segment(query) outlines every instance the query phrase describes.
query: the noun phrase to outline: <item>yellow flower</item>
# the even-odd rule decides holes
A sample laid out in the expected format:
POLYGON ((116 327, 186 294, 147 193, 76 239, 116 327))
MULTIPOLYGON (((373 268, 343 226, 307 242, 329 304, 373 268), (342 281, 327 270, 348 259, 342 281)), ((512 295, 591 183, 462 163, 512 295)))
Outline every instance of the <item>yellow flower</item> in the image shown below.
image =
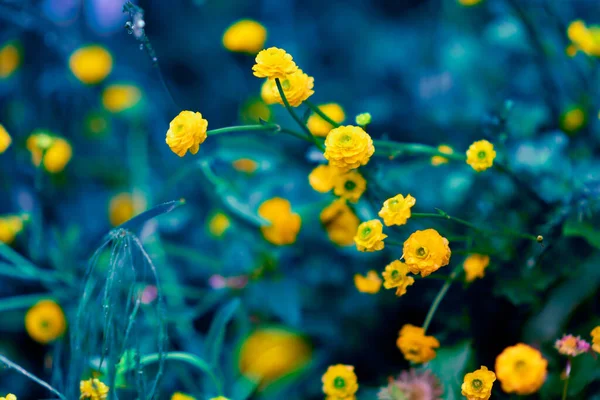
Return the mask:
POLYGON ((196 400, 196 398, 192 396, 179 392, 175 392, 171 397, 171 399, 169 400, 196 400))
POLYGON ((411 216, 411 208, 416 204, 416 199, 409 194, 405 197, 400 194, 386 200, 383 204, 383 206, 378 215, 383 218, 385 226, 400 225, 404 225, 411 216))
POLYGON ((40 343, 46 344, 55 340, 64 334, 66 330, 66 320, 62 309, 57 303, 51 300, 41 300, 28 310, 25 317, 25 327, 31 338, 40 343))
POLYGON ((483 0, 458 0, 459 3, 464 6, 473 6, 478 4, 483 0))
POLYGON ((98 45, 89 45, 80 48, 71 54, 69 61, 69 66, 75 77, 85 84, 97 84, 106 78, 111 71, 113 62, 111 54, 103 47, 98 45))
POLYGON ((436 354, 435 349, 439 347, 440 345, 439 341, 433 336, 425 336, 425 332, 423 328, 414 326, 410 324, 405 324, 400 331, 397 341, 397 346, 403 354, 405 359, 408 361, 416 363, 425 363, 430 361, 435 358, 436 354))
POLYGON ((166 136, 166 142, 174 153, 183 158, 189 149, 191 154, 195 154, 199 151, 199 146, 207 139, 207 133, 208 121, 202 118, 202 114, 198 112, 186 111, 181 111, 170 123, 166 136))
POLYGON ((44 131, 36 131, 27 138, 26 146, 32 155, 32 161, 34 165, 38 166, 43 162, 44 167, 48 172, 55 173, 61 172, 69 162, 72 156, 72 149, 70 144, 64 139, 53 136, 44 131))
POLYGON ((472 143, 466 153, 467 158, 467 162, 474 170, 479 172, 487 169, 491 167, 496 156, 493 144, 485 140, 482 140, 472 143))
MULTIPOLYGON (((437 166, 448 163, 448 158, 442 156, 436 155, 431 158, 431 163, 433 166, 437 166)), ((450 146, 446 145, 439 145, 437 148, 438 151, 444 154, 453 154, 454 152, 452 148, 450 146)))
POLYGON ((461 388, 462 389, 461 394, 467 398, 467 400, 489 400, 491 396, 493 384, 496 379, 495 373, 493 371, 489 371, 484 365, 478 370, 466 374, 461 388))
POLYGON ((9 135, 7 131, 1 123, 0 126, 0 154, 4 153, 12 143, 12 139, 10 135, 9 135))
POLYGON ((595 352, 600 353, 600 326, 596 326, 591 332, 592 340, 592 348, 595 352))
POLYGON ((335 176, 334 181, 334 194, 351 202, 356 203, 360 198, 366 189, 366 185, 367 183, 363 176, 357 171, 351 171, 347 173, 335 176))
POLYGON ((328 396, 328 399, 344 400, 345 399, 353 399, 355 394, 358 390, 357 376, 354 372, 354 367, 349 365, 337 364, 338 365, 330 366, 322 377, 323 391, 328 396))
POLYGON ((380 220, 375 219, 373 220, 367 221, 360 224, 357 229, 356 235, 354 238, 358 251, 369 252, 378 251, 384 249, 384 239, 388 236, 383 233, 383 226, 380 220))
POLYGON ((270 242, 276 245, 285 245, 294 243, 301 226, 301 216, 292 212, 290 202, 282 198, 277 197, 264 201, 258 209, 258 215, 272 223, 268 226, 262 226, 261 230, 265 239, 270 242))
POLYGON ((597 25, 593 25, 588 28, 584 22, 580 20, 576 20, 570 24, 567 30, 567 34, 570 40, 572 41, 575 48, 582 51, 588 55, 593 56, 600 56, 600 27, 597 25))
POLYGON ((280 98, 276 84, 274 79, 266 79, 261 87, 261 97, 264 102, 268 105, 277 104, 280 98))
MULTIPOLYGON (((307 121, 307 126, 313 135, 321 137, 325 137, 333 127, 330 123, 321 118, 318 114, 312 114, 307 121)), ((331 119, 339 124, 345 120, 345 114, 343 109, 338 103, 330 103, 326 104, 318 105, 319 110, 321 111, 331 119)))
POLYGON ((287 75, 293 74, 299 69, 293 60, 293 57, 284 50, 274 47, 273 47, 260 51, 256 57, 255 61, 256 63, 253 67, 253 73, 256 77, 274 79, 276 78, 285 79, 287 75))
POLYGON ((132 195, 128 193, 121 193, 111 198, 109 205, 109 219, 112 226, 118 226, 132 218, 136 213, 136 205, 134 199, 132 195))
POLYGON ((490 259, 488 255, 474 254, 470 254, 464 261, 463 266, 466 276, 466 281, 471 282, 478 278, 483 278, 485 274, 485 270, 489 264, 490 259))
POLYGON ((275 381, 294 372, 303 367, 309 362, 312 356, 312 349, 303 337, 293 332, 279 328, 259 328, 243 341, 239 354, 239 367, 242 374, 252 379, 258 379, 262 388, 275 381))
POLYGON ((93 400, 103 400, 107 399, 109 391, 109 387, 102 382, 98 379, 80 380, 80 400, 88 399, 93 400))
POLYGON ((408 286, 414 285, 414 278, 407 276, 409 270, 405 263, 398 260, 396 260, 387 265, 382 275, 384 279, 384 287, 387 289, 397 288, 396 293, 397 296, 401 296, 405 294, 408 286))
POLYGON ((113 113, 118 113, 135 107, 140 101, 142 97, 141 91, 137 86, 129 84, 113 84, 105 88, 102 94, 102 102, 105 109, 113 113))
POLYGON ((350 126, 341 126, 330 131, 325 141, 325 158, 329 160, 331 165, 344 170, 355 169, 362 165, 366 165, 375 151, 371 137, 360 127, 350 126))
MULTIPOLYGON (((229 400, 229 399, 223 396, 220 396, 212 398, 209 400, 229 400)), ((194 400, 196 399, 191 399, 194 400)))
POLYGON ((17 400, 17 398, 14 394, 10 394, 10 393, 5 396, 7 397, 0 397, 0 400, 17 400))
POLYGON ((245 123, 253 124, 260 123, 260 121, 269 121, 271 117, 271 111, 269 107, 262 99, 258 98, 251 98, 246 101, 243 104, 240 111, 240 116, 241 120, 245 123))
POLYGON ((21 54, 20 50, 18 46, 15 42, 9 42, 0 48, 0 79, 4 79, 9 77, 16 71, 19 66, 21 62, 21 54))
POLYGON ((570 134, 575 133, 581 129, 585 125, 586 121, 586 116, 584 111, 581 107, 573 106, 566 111, 561 115, 560 124, 561 129, 565 132, 570 134))
POLYGON ((267 31, 263 25, 253 20, 243 19, 232 24, 225 32, 222 39, 223 45, 227 50, 234 52, 239 52, 253 54, 258 53, 264 46, 267 35, 267 31))
POLYGON ((320 219, 328 234, 330 240, 340 246, 347 246, 354 243, 354 236, 360 223, 358 218, 346 203, 345 199, 338 199, 333 202, 322 211, 320 215, 320 219))
POLYGON ((355 286, 359 292, 373 294, 378 293, 381 287, 382 281, 375 270, 369 270, 365 277, 359 274, 354 274, 354 280, 355 286))
MULTIPOLYGON (((281 80, 281 85, 285 96, 291 106, 296 107, 300 106, 304 100, 308 99, 314 92, 313 88, 314 86, 314 78, 307 75, 301 69, 297 69, 294 73, 289 74, 285 78, 281 80)), ((279 104, 284 105, 283 99, 281 97, 275 82, 267 87, 274 92, 270 95, 264 96, 268 99, 272 98, 279 104)))
POLYGON ((232 162, 233 168, 240 172, 244 172, 248 174, 251 174, 255 172, 258 168, 258 163, 255 161, 251 159, 245 158, 241 158, 236 160, 232 162))
POLYGON ((23 230, 23 218, 19 216, 13 215, 8 215, 0 217, 0 242, 7 244, 11 244, 14 240, 17 235, 23 230))
POLYGON ((212 236, 219 238, 223 236, 226 231, 230 228, 231 224, 229 217, 225 214, 221 212, 217 212, 210 218, 209 223, 209 230, 212 236))
POLYGON ((420 231, 416 231, 404 242, 403 251, 403 257, 410 271, 415 274, 420 274, 424 278, 444 266, 448 265, 451 256, 451 252, 448 240, 440 235, 435 229, 427 229, 420 231))
POLYGON ((310 186, 316 191, 323 193, 329 192, 333 189, 334 185, 334 181, 337 176, 340 172, 337 168, 332 167, 329 165, 324 164, 318 166, 309 174, 308 178, 310 186))
POLYGON ((496 359, 495 368, 497 377, 501 384, 503 391, 510 393, 515 393, 521 395, 529 395, 539 390, 545 381, 547 373, 547 360, 543 358, 541 353, 537 350, 523 343, 516 344, 518 345, 507 347, 496 359))

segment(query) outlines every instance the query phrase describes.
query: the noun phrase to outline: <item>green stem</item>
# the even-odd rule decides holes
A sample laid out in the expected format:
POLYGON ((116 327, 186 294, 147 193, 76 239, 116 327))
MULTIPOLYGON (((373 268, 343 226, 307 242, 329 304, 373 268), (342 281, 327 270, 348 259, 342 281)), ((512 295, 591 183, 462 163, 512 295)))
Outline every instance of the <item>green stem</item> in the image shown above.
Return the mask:
POLYGON ((435 147, 427 145, 415 143, 404 143, 385 140, 374 140, 373 142, 376 150, 375 155, 389 156, 408 155, 420 155, 441 156, 453 160, 465 162, 466 158, 463 154, 457 153, 446 154, 441 152, 435 147))
POLYGON ((17 364, 14 363, 5 357, 0 354, 0 362, 4 363, 10 368, 14 369, 18 372, 37 383, 56 395, 62 400, 67 400, 67 398, 47 383, 38 378, 21 367, 17 364))
POLYGON ((424 331, 426 332, 438 307, 455 279, 462 268, 462 264, 458 264, 454 269, 438 293, 436 297, 431 305, 424 322, 423 327, 424 331))
POLYGON ((562 400, 566 400, 567 398, 568 391, 569 379, 571 377, 567 376, 565 380, 564 387, 563 386, 562 400))
POLYGON ((312 110, 324 120, 336 128, 340 126, 340 124, 336 122, 329 117, 321 110, 318 107, 308 100, 305 100, 304 103, 312 110))
POLYGON ((273 131, 277 132, 281 131, 281 127, 276 124, 268 124, 262 125, 245 125, 229 127, 220 128, 207 131, 207 135, 211 136, 216 135, 233 132, 259 131, 273 131))

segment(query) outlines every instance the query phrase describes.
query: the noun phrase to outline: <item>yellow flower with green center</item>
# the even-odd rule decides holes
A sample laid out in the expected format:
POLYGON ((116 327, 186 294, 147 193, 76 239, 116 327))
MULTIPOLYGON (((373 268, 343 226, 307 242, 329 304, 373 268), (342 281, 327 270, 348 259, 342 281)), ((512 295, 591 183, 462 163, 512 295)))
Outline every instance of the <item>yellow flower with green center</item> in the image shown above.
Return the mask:
POLYGON ((370 270, 365 276, 358 274, 354 274, 354 280, 355 286, 359 292, 363 293, 374 294, 378 293, 381 287, 382 281, 376 271, 370 270))
POLYGON ((348 170, 357 168, 368 163, 375 150, 371 138, 362 128, 354 126, 341 126, 330 131, 325 141, 325 151, 324 156, 330 163, 333 166, 343 170, 348 170))
POLYGON ((447 265, 450 261, 451 253, 448 240, 440 235, 435 229, 428 229, 420 231, 416 231, 404 242, 403 249, 403 257, 406 264, 410 271, 415 274, 421 274, 422 277, 426 277, 440 268, 447 265))
POLYGON ((138 105, 142 98, 142 92, 137 86, 130 84, 112 84, 105 88, 102 94, 102 103, 105 109, 113 113, 119 113, 133 108, 138 105))
POLYGON ((12 143, 12 139, 11 137, 5 128, 1 123, 0 125, 0 154, 4 153, 12 143))
MULTIPOLYGON (((436 155, 431 157, 431 163, 433 166, 437 166, 448 163, 448 158, 438 155, 436 155)), ((454 150, 450 146, 446 145, 440 145, 436 148, 440 153, 447 154, 453 154, 454 150)))
POLYGON ((12 244, 18 234, 22 231, 24 226, 23 222, 25 218, 20 216, 14 215, 7 215, 3 216, 0 216, 0 242, 7 244, 12 244))
POLYGON ((481 366, 478 370, 466 374, 461 388, 461 394, 467 398, 467 400, 489 400, 491 396, 493 384, 496 380, 496 376, 494 372, 488 370, 486 366, 481 366))
POLYGON ((13 394, 10 393, 8 394, 4 397, 0 397, 0 400, 17 400, 17 397, 13 394))
POLYGON ((384 239, 388 236, 383 233, 383 226, 380 220, 375 219, 373 220, 367 221, 360 224, 357 229, 356 235, 354 238, 358 251, 371 252, 382 250, 384 247, 384 239))
POLYGON ((208 121, 202 117, 202 113, 189 111, 183 111, 171 121, 166 136, 166 142, 172 151, 180 157, 183 157, 189 149, 191 154, 197 154, 200 146, 207 138, 207 133, 208 121))
POLYGON ((224 47, 228 50, 234 52, 238 52, 252 54, 258 53, 264 46, 267 36, 267 30, 263 25, 256 21, 248 19, 244 19, 236 22, 227 28, 223 36, 222 42, 224 47))
POLYGON ((196 398, 190 395, 180 392, 176 392, 172 395, 170 400, 196 400, 196 398))
POLYGON ((91 400, 106 400, 108 396, 109 391, 109 387, 102 382, 98 379, 89 379, 80 381, 80 400, 90 399, 91 400))
POLYGON ((327 164, 322 164, 313 169, 309 175, 308 178, 310 186, 316 191, 321 193, 325 193, 331 191, 334 186, 336 177, 340 174, 340 170, 327 164))
MULTIPOLYGON (((315 113, 310 116, 307 121, 307 126, 308 128, 314 136, 325 137, 334 126, 315 113)), ((343 122, 345 118, 345 113, 342 107, 336 103, 330 103, 326 104, 318 105, 319 110, 321 111, 333 121, 339 124, 343 122)))
POLYGON ((330 366, 322 377, 323 389, 324 394, 330 397, 327 398, 342 400, 345 399, 353 399, 358 389, 358 384, 357 377, 354 371, 354 367, 349 365, 338 364, 336 365, 330 366))
POLYGON ((541 352, 523 343, 520 343, 516 345, 508 347, 496 358, 495 367, 496 375, 501 384, 503 391, 507 393, 515 393, 521 395, 528 395, 537 392, 546 380, 547 372, 547 360, 543 358, 541 352))
POLYGON ((351 171, 344 174, 334 176, 334 194, 351 202, 356 203, 365 191, 367 182, 359 172, 355 171, 351 171))
POLYGON ((600 326, 596 326, 591 332, 592 340, 592 348, 595 352, 600 353, 600 326))
POLYGON ((266 78, 273 79, 278 78, 284 80, 287 76, 296 72, 299 69, 293 60, 293 57, 284 50, 274 47, 272 47, 259 52, 255 59, 256 64, 252 67, 254 76, 261 78, 266 78))
POLYGON ((230 227, 231 226, 231 222, 228 216, 222 212, 215 212, 209 220, 209 231, 212 236, 216 238, 221 238, 230 227))
POLYGON ((301 216, 292 212, 290 201, 282 198, 276 197, 262 203, 258 209, 258 213, 261 217, 270 222, 270 225, 261 227, 262 234, 267 241, 279 246, 291 244, 295 242, 301 226, 301 216))
MULTIPOLYGON (((314 93, 314 78, 307 75, 301 69, 297 69, 296 71, 288 75, 280 81, 285 96, 290 106, 295 107, 299 106, 314 93)), ((265 95, 264 97, 269 100, 274 99, 276 103, 284 105, 283 100, 275 83, 274 82, 266 87, 273 92, 269 95, 265 95)))
POLYGON ((86 84, 95 84, 99 83, 107 77, 112 70, 113 60, 111 55, 104 47, 97 45, 89 45, 80 48, 73 52, 69 59, 69 66, 73 74, 77 79, 86 84))
POLYGON ((467 162, 474 170, 478 172, 483 171, 491 167, 496 156, 493 144, 486 140, 482 140, 472 143, 466 153, 467 158, 467 162))
POLYGON ((483 278, 485 274, 485 269, 488 267, 490 260, 489 256, 485 255, 477 254, 470 254, 464 261, 463 266, 466 276, 466 281, 471 282, 477 278, 483 278))
POLYGON ((436 357, 436 350, 440 345, 439 341, 433 336, 426 336, 423 328, 409 324, 405 324, 400 331, 397 341, 397 345, 406 360, 415 363, 425 363, 430 361, 436 357))
POLYGON ((62 308, 55 302, 51 300, 41 300, 28 310, 25 317, 25 326, 26 330, 32 339, 42 344, 46 344, 55 340, 63 335, 66 330, 66 320, 62 308))
POLYGON ((414 278, 409 276, 408 277, 409 270, 405 263, 398 260, 395 260, 386 266, 382 275, 384 279, 384 288, 389 289, 396 288, 396 295, 401 296, 405 294, 408 286, 414 285, 414 278))
POLYGON ((398 226, 406 224, 407 220, 411 217, 411 208, 416 204, 416 199, 409 194, 405 197, 400 194, 386 200, 383 204, 383 206, 378 215, 382 218, 386 226, 398 225, 398 226))
POLYGON ((348 246, 354 243, 354 236, 360 223, 358 218, 347 204, 345 199, 337 199, 328 206, 324 208, 320 215, 320 219, 327 232, 330 240, 334 243, 340 246, 348 246))
POLYGON ((581 107, 577 106, 573 106, 568 109, 561 115, 560 122, 560 126, 563 131, 569 134, 575 133, 580 130, 585 126, 587 120, 586 115, 584 111, 581 107))
POLYGON ((18 68, 21 63, 21 53, 19 45, 15 42, 9 42, 0 48, 0 79, 5 79, 11 76, 18 68))

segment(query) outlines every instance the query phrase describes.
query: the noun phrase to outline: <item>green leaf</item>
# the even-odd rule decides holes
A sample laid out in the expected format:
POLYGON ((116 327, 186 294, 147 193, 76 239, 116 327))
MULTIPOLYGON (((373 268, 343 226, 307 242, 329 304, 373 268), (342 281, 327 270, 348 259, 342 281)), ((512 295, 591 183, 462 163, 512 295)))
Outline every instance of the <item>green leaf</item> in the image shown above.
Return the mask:
POLYGON ((128 230, 132 230, 140 228, 143 224, 152 219, 162 214, 165 214, 182 205, 185 204, 185 200, 181 199, 182 200, 169 201, 156 206, 146 211, 141 214, 134 217, 115 228, 116 229, 122 228, 128 230))
POLYGON ((590 245, 600 249, 600 229, 594 226, 591 222, 587 221, 580 221, 576 219, 570 219, 564 224, 563 229, 563 235, 573 237, 581 237, 585 239, 590 245))
POLYGON ((258 386, 259 381, 255 380, 251 380, 243 376, 238 379, 235 382, 232 389, 232 394, 231 398, 238 400, 246 400, 254 393, 258 386))
POLYGON ((430 362, 428 366, 432 371, 441 381, 444 387, 444 395, 446 400, 454 400, 463 399, 460 388, 471 359, 472 353, 471 343, 467 340, 452 347, 441 348, 437 353, 436 358, 430 362))
POLYGON ((219 310, 213 320, 206 339, 205 346, 205 355, 211 365, 215 366, 217 365, 223 344, 226 326, 232 318, 240 305, 240 300, 237 298, 225 305, 219 310))

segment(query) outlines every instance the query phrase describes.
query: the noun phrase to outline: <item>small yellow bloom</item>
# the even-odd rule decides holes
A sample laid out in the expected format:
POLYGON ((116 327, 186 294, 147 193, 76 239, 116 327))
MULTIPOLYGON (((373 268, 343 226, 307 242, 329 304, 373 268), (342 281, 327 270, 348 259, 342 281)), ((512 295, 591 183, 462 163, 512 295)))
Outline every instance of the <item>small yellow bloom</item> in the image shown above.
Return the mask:
POLYGON ((196 398, 192 396, 179 392, 175 392, 171 397, 171 399, 169 400, 196 400, 196 398))
POLYGON ((183 158, 189 149, 191 154, 196 154, 200 146, 207 138, 207 133, 208 121, 202 118, 202 114, 198 112, 186 111, 181 111, 170 123, 166 136, 166 142, 174 153, 183 158))
POLYGON ((264 26, 258 22, 248 19, 243 19, 232 24, 225 32, 222 39, 223 45, 227 50, 234 52, 239 52, 251 54, 256 54, 263 48, 267 36, 267 32, 264 26))
POLYGON ((351 202, 356 203, 365 191, 367 182, 361 174, 357 171, 351 171, 344 174, 336 175, 334 178, 334 194, 351 202))
POLYGON ((329 165, 324 164, 318 166, 309 174, 308 178, 310 186, 316 191, 323 193, 329 192, 333 189, 334 185, 335 179, 341 172, 336 168, 332 167, 329 165))
MULTIPOLYGON (((437 166, 448 163, 448 158, 442 156, 436 155, 431 158, 431 163, 433 166, 437 166)), ((439 145, 437 148, 438 151, 444 154, 453 154, 454 152, 452 148, 450 146, 446 145, 439 145)))
POLYGON ((523 343, 520 343, 516 345, 508 347, 496 358, 495 367, 497 377, 501 384, 502 390, 508 393, 515 393, 521 395, 528 395, 537 392, 541 387, 545 381, 547 374, 547 361, 539 351, 523 343))
MULTIPOLYGON (((307 126, 308 128, 314 136, 325 137, 333 127, 332 125, 317 114, 312 114, 307 121, 307 126)), ((318 105, 319 110, 321 111, 332 120, 339 124, 343 122, 345 118, 345 113, 342 107, 336 103, 330 103, 326 104, 318 105)))
POLYGON ((354 243, 354 236, 361 221, 358 218, 346 203, 345 199, 338 199, 333 202, 322 211, 320 215, 320 219, 328 234, 330 240, 334 243, 340 246, 348 246, 354 243))
POLYGON ((62 309, 57 303, 51 300, 41 300, 28 310, 25 317, 25 328, 32 339, 42 344, 46 344, 55 340, 64 334, 66 330, 66 320, 62 309))
POLYGON ((75 77, 85 84, 97 84, 106 78, 112 70, 113 60, 111 55, 104 47, 97 45, 89 45, 80 48, 71 54, 69 61, 69 66, 75 77))
POLYGON ((381 287, 382 281, 375 270, 369 270, 365 277, 359 274, 354 274, 354 280, 355 286, 359 292, 364 293, 373 294, 378 293, 381 287))
POLYGON ((595 352, 600 353, 600 326, 596 326, 591 332, 592 340, 592 348, 595 352))
POLYGON ((409 194, 405 197, 400 194, 386 200, 383 204, 383 206, 378 215, 383 218, 385 226, 400 225, 404 225, 411 216, 411 208, 416 204, 416 199, 409 194))
POLYGON ((0 242, 7 244, 11 244, 14 240, 17 235, 23 230, 23 218, 19 216, 13 215, 8 215, 0 217, 0 242))
POLYGON ((131 219, 136 213, 135 201, 132 195, 128 193, 121 193, 111 198, 109 205, 109 219, 112 226, 117 226, 131 219))
POLYGON ((298 70, 297 66, 293 60, 293 57, 284 50, 274 47, 272 47, 267 49, 260 51, 256 57, 255 61, 256 63, 253 67, 253 73, 256 77, 273 79, 277 78, 284 79, 298 70))
POLYGON ((449 264, 451 253, 448 240, 440 235, 435 229, 428 229, 420 231, 416 231, 404 242, 403 249, 403 257, 410 271, 415 274, 421 274, 422 277, 426 277, 440 268, 449 264))
MULTIPOLYGON (((293 108, 299 106, 314 93, 314 78, 307 75, 301 69, 297 69, 295 72, 288 75, 280 81, 285 97, 293 108)), ((265 96, 269 99, 273 98, 279 104, 284 105, 283 100, 275 83, 267 87, 273 90, 272 96, 265 96)))
POLYGON ((580 20, 576 20, 570 24, 567 30, 567 34, 573 45, 577 50, 581 50, 588 55, 593 56, 600 56, 600 27, 597 25, 593 25, 588 28, 584 22, 580 20))
POLYGON ((0 154, 4 153, 12 143, 12 138, 2 124, 0 124, 0 154))
POLYGON ((38 166, 43 163, 44 168, 49 172, 54 173, 62 172, 72 157, 72 149, 70 144, 63 138, 53 136, 46 132, 38 130, 31 134, 27 140, 26 145, 32 156, 32 161, 34 165, 38 166))
POLYGON ((466 162, 476 171, 480 172, 492 167, 496 154, 493 144, 485 140, 481 140, 473 143, 466 152, 467 160, 466 162))
POLYGON ((240 172, 244 172, 248 174, 251 174, 255 172, 258 168, 258 163, 254 160, 246 158, 241 158, 236 160, 232 162, 233 168, 240 172))
POLYGON ((405 359, 408 361, 416 363, 427 363, 436 357, 436 350, 440 345, 439 341, 433 336, 425 336, 425 332, 423 328, 414 326, 410 324, 405 324, 400 331, 397 341, 397 346, 403 354, 405 359))
POLYGON ((370 158, 375 151, 371 137, 362 128, 353 126, 341 126, 331 130, 327 136, 325 143, 325 151, 324 155, 329 161, 332 166, 345 170, 354 169, 367 164, 370 158))
POLYGON ((461 394, 467 398, 467 400, 489 400, 491 396, 493 384, 496 379, 495 373, 493 371, 489 371, 484 365, 480 369, 465 375, 463 383, 461 387, 461 394))
POLYGON ((261 87, 261 97, 264 102, 268 105, 275 104, 279 102, 280 98, 276 84, 274 79, 266 79, 261 87))
POLYGON ((221 238, 230 227, 231 226, 231 222, 228 216, 221 212, 217 212, 210 218, 209 223, 209 231, 211 235, 217 238, 221 238))
POLYGON ((262 226, 261 230, 265 239, 270 242, 276 245, 287 245, 295 242, 301 226, 301 216, 292 212, 290 202, 282 198, 277 197, 264 201, 258 209, 258 215, 272 223, 268 226, 262 226))
POLYGON ((356 124, 362 127, 363 127, 371 123, 372 117, 370 113, 361 113, 356 116, 355 119, 356 124))
POLYGON ((384 239, 388 236, 383 233, 383 226, 380 220, 375 219, 361 223, 358 227, 356 235, 354 238, 358 251, 371 252, 382 250, 384 247, 384 239))
POLYGON ((389 289, 396 288, 396 295, 401 296, 405 294, 408 286, 414 285, 414 278, 407 276, 409 270, 405 263, 398 260, 396 260, 387 265, 382 275, 384 279, 384 288, 389 289))
POLYGON ((0 397, 0 400, 17 400, 17 398, 14 394, 10 394, 10 393, 5 396, 7 397, 0 397))
POLYGON ((102 94, 102 102, 105 109, 113 113, 119 113, 135 107, 140 101, 142 97, 142 92, 137 86, 130 84, 113 84, 105 88, 102 94))
POLYGON ((0 48, 0 79, 4 79, 10 77, 18 68, 21 63, 21 53, 19 48, 16 42, 9 42, 0 48))
POLYGON ((328 399, 342 400, 353 399, 358 389, 357 377, 354 371, 354 366, 338 364, 333 366, 330 366, 322 377, 323 391, 328 396, 328 399))
POLYGON ((464 261, 463 266, 466 276, 466 281, 471 282, 478 278, 483 278, 485 274, 485 270, 489 264, 490 259, 488 255, 474 254, 470 254, 464 261))
POLYGON ((573 106, 566 111, 561 115, 560 124, 561 129, 565 132, 569 134, 575 133, 581 129, 585 125, 586 121, 586 116, 584 111, 581 107, 573 106))
POLYGON ((103 400, 107 399, 109 391, 109 387, 102 382, 98 379, 80 380, 80 400, 88 399, 93 400, 103 400))
POLYGON ((473 6, 478 4, 483 0, 458 0, 459 3, 464 6, 473 6))

